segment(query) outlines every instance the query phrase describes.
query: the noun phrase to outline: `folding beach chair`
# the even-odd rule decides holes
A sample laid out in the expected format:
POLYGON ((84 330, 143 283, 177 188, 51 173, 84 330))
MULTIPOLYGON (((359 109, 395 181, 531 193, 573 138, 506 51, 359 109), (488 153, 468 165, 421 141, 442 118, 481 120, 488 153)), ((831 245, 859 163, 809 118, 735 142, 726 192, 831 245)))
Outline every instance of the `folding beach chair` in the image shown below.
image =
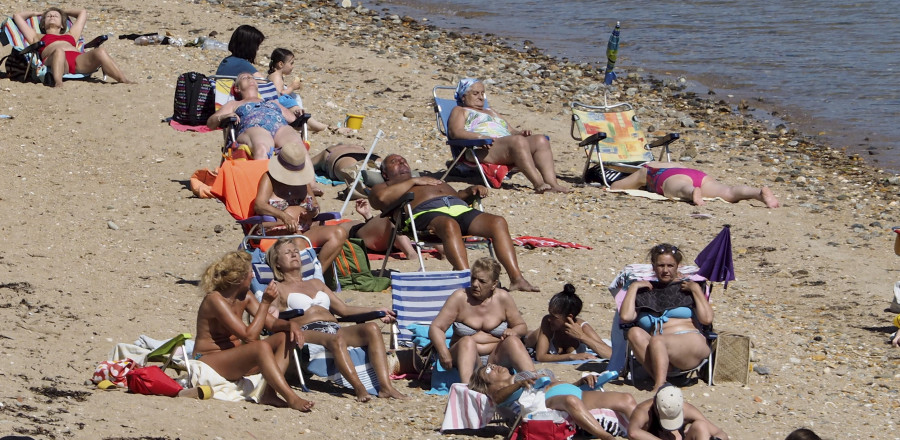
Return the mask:
POLYGON ((175 359, 180 355, 183 364, 189 379, 191 376, 191 371, 189 362, 190 356, 184 343, 192 338, 191 333, 182 333, 169 340, 146 355, 145 364, 149 362, 163 362, 161 369, 164 371, 170 367, 179 370, 179 365, 175 359))
MULTIPOLYGON (((238 144, 237 140, 236 125, 233 120, 225 119, 220 126, 223 130, 223 144, 222 151, 223 159, 265 159, 252 157, 252 150, 246 145, 238 144)), ((235 99, 231 92, 236 76, 213 75, 208 77, 215 82, 215 110, 217 111, 225 104, 235 99)), ((273 82, 257 78, 259 97, 265 101, 278 100, 279 94, 273 82)), ((304 114, 289 124, 300 132, 304 142, 308 139, 307 122, 312 115, 304 114)), ((269 151, 267 158, 271 158, 275 151, 269 151)))
MULTIPOLYGON (((272 216, 257 216, 253 208, 259 181, 268 169, 268 159, 247 161, 243 160, 225 160, 219 169, 211 190, 212 194, 225 204, 226 209, 237 221, 243 227, 245 235, 253 238, 247 243, 252 246, 260 246, 265 250, 271 242, 266 238, 270 237, 280 238, 284 235, 271 235, 267 229, 266 224, 278 221, 272 216)), ((318 215, 313 221, 322 222, 340 219, 339 213, 331 212, 325 212, 318 215)))
POLYGON ((608 187, 615 176, 619 176, 633 172, 642 164, 654 159, 651 148, 662 147, 659 158, 661 162, 664 155, 670 161, 669 144, 680 138, 679 133, 670 133, 649 143, 636 118, 633 107, 629 104, 623 103, 607 106, 593 106, 574 101, 571 105, 573 113, 570 134, 585 151, 586 159, 581 180, 585 183, 599 182, 608 187), (592 162, 598 162, 595 166, 591 166, 592 162))
MULTIPOLYGON (((18 50, 23 52, 29 64, 26 80, 42 83, 48 85, 54 80, 50 74, 48 67, 44 65, 37 51, 44 44, 40 42, 29 45, 24 36, 14 21, 12 17, 8 17, 2 25, 2 32, 0 32, 0 46, 11 45, 13 50, 18 50)), ((98 46, 106 41, 106 36, 97 37, 86 45, 82 36, 76 43, 76 49, 82 52, 88 49, 98 46)), ((86 79, 91 75, 66 73, 62 75, 64 80, 86 79)), ((35 16, 25 20, 35 30, 39 29, 40 16, 35 16)), ((74 23, 70 17, 66 24, 70 28, 74 23)))
POLYGON ((454 158, 441 180, 445 180, 448 175, 458 166, 466 167, 465 176, 477 170, 485 186, 499 188, 501 179, 496 181, 497 185, 491 185, 486 175, 482 164, 474 153, 475 150, 484 148, 492 144, 493 139, 459 140, 449 139, 448 123, 451 112, 457 105, 456 100, 452 98, 456 88, 452 86, 434 86, 433 91, 433 105, 438 131, 447 138, 447 143, 450 147, 451 153, 454 158), (470 163, 465 156, 468 151, 473 151, 474 164, 468 165, 470 163), (438 97, 439 94, 445 95, 449 92, 451 99, 438 97))
MULTIPOLYGON (((611 329, 612 357, 607 368, 610 371, 620 372, 620 377, 625 377, 621 374, 626 368, 633 384, 635 383, 636 359, 625 337, 625 330, 633 325, 620 323, 619 311, 630 283, 639 280, 656 281, 656 277, 650 264, 630 264, 620 273, 609 286, 609 290, 615 299, 617 312, 614 317, 611 329)), ((713 386, 713 376, 712 349, 710 355, 697 366, 688 370, 679 370, 671 367, 667 377, 687 376, 693 373, 698 373, 706 367, 708 385, 713 386)), ((711 284, 703 277, 697 274, 699 267, 691 265, 687 265, 679 267, 679 272, 704 287, 707 300, 711 297, 711 284)), ((718 338, 711 325, 700 330, 706 338, 709 345, 718 338)))
MULTIPOLYGON (((381 216, 390 218, 393 225, 391 236, 380 273, 384 273, 392 249, 398 234, 407 232, 412 235, 412 245, 416 250, 419 263, 419 272, 425 271, 422 249, 429 244, 440 244, 433 240, 429 242, 422 240, 427 237, 420 235, 413 221, 413 215, 411 203, 414 198, 413 193, 407 193, 393 204, 384 209, 381 216)), ((495 257, 491 240, 476 236, 463 236, 463 240, 467 248, 486 244, 491 258, 495 257)), ((483 206, 480 199, 475 199, 470 206, 484 212, 483 206)))

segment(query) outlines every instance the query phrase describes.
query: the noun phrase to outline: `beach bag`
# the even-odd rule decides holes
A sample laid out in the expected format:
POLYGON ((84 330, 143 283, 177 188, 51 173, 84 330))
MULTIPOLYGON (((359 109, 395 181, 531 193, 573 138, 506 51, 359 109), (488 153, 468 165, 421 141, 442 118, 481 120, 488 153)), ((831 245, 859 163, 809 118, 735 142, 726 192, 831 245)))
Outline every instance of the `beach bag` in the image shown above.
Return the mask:
POLYGON ((31 66, 25 55, 23 55, 21 50, 13 48, 10 54, 0 60, 4 67, 5 73, 5 77, 17 81, 21 81, 23 82, 28 80, 28 74, 31 66))
POLYGON ((387 289, 391 284, 390 278, 376 276, 371 272, 370 264, 363 240, 355 238, 351 238, 345 242, 340 252, 334 260, 335 271, 325 271, 325 282, 331 289, 336 290, 339 285, 341 289, 346 289, 367 292, 379 292, 387 289))
POLYGON ((92 377, 92 382, 98 384, 104 380, 108 380, 119 387, 125 387, 127 381, 126 377, 129 372, 138 366, 134 360, 127 358, 126 359, 115 361, 105 361, 100 363, 95 370, 92 377))
POLYGON ((128 388, 132 393, 148 395, 162 395, 172 397, 176 397, 183 387, 162 371, 161 367, 155 366, 151 366, 138 368, 130 371, 126 376, 128 388))
POLYGON ((174 98, 174 113, 172 119, 176 122, 184 125, 193 126, 205 125, 210 116, 215 113, 215 85, 213 81, 199 72, 188 72, 180 75, 177 80, 174 98))
POLYGON ((573 438, 576 433, 576 427, 567 419, 560 422, 553 420, 540 420, 523 417, 519 424, 509 437, 509 440, 569 440, 573 438))

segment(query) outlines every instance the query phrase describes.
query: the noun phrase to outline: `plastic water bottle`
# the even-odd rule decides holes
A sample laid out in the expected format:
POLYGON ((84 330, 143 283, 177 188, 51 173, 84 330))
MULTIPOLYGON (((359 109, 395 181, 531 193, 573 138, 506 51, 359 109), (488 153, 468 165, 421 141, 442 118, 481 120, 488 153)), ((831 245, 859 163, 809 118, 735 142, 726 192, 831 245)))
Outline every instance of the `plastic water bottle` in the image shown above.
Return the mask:
POLYGON ((216 40, 212 38, 207 38, 203 43, 201 47, 204 50, 215 50, 228 51, 228 44, 216 40))
POLYGON ((158 35, 149 35, 145 36, 142 36, 135 39, 135 44, 141 46, 145 46, 158 44, 162 42, 162 37, 158 35))

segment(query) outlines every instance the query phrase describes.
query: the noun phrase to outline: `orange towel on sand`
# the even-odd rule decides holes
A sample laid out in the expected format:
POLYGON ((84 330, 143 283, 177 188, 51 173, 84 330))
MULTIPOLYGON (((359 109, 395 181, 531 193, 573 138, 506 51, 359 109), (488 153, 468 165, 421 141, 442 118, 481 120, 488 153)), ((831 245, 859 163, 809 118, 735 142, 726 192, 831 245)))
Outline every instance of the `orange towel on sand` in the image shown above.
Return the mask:
POLYGON ((268 160, 246 160, 236 161, 226 160, 220 168, 215 181, 212 186, 212 194, 226 205, 228 211, 236 220, 244 220, 255 215, 253 207, 259 182, 263 174, 267 172, 268 166, 268 160))

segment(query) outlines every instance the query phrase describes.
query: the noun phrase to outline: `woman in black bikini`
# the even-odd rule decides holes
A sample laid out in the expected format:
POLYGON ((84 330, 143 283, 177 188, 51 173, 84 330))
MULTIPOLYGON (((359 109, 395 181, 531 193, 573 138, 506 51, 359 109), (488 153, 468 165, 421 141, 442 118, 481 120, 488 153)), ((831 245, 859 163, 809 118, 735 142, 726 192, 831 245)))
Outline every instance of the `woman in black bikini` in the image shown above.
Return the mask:
POLYGON ((98 68, 102 68, 104 74, 122 83, 132 83, 117 66, 103 47, 98 47, 83 53, 76 49, 76 41, 80 39, 87 19, 87 13, 85 9, 63 10, 56 8, 50 8, 42 14, 35 12, 20 12, 13 15, 14 22, 29 44, 33 44, 39 41, 44 41, 45 46, 37 50, 45 65, 50 69, 55 87, 63 87, 63 74, 88 74, 93 72, 98 68), (41 14, 40 25, 40 33, 35 31, 26 20, 41 14), (67 23, 69 14, 76 17, 71 29, 67 29, 67 23))
POLYGON ((488 362, 519 371, 534 371, 534 364, 521 340, 527 333, 527 327, 512 297, 508 291, 498 287, 500 264, 492 258, 481 258, 472 265, 471 276, 471 287, 453 292, 431 325, 428 333, 442 366, 448 369, 454 367, 459 370, 462 383, 468 383, 481 357, 486 356, 488 362), (445 333, 452 325, 453 335, 449 349, 445 343, 445 333))
POLYGON ((386 323, 394 322, 395 313, 387 307, 373 308, 348 306, 319 279, 303 280, 300 250, 292 240, 283 237, 270 247, 266 255, 267 262, 273 272, 280 295, 271 305, 279 311, 291 309, 303 310, 304 314, 290 321, 299 325, 306 342, 325 346, 333 355, 335 364, 343 377, 353 386, 359 402, 369 401, 371 397, 356 373, 355 367, 347 350, 348 346, 366 347, 370 361, 376 373, 380 387, 378 397, 403 399, 407 397, 393 387, 388 371, 385 345, 380 328, 372 322, 343 327, 337 323, 336 315, 342 316, 380 311, 384 311, 387 315, 381 319, 386 323))

